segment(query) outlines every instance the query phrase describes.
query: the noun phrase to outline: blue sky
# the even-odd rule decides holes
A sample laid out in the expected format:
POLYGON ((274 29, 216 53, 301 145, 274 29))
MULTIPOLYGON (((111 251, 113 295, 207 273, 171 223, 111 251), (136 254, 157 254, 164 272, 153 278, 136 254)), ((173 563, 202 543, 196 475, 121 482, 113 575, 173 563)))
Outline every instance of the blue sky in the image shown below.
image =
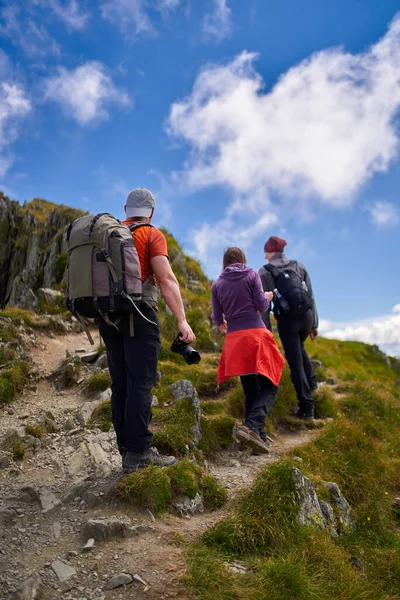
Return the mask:
POLYGON ((36 196, 97 212, 110 211, 120 217, 127 191, 142 184, 154 191, 159 201, 154 223, 166 226, 190 253, 199 258, 209 277, 218 275, 224 246, 242 245, 252 268, 264 264, 263 245, 269 235, 280 235, 288 241, 287 254, 305 263, 311 275, 325 334, 377 343, 389 351, 400 354, 399 201, 400 16, 396 16, 398 1, 338 0, 333 1, 205 0, 16 0, 0 4, 0 189, 22 202, 36 196))

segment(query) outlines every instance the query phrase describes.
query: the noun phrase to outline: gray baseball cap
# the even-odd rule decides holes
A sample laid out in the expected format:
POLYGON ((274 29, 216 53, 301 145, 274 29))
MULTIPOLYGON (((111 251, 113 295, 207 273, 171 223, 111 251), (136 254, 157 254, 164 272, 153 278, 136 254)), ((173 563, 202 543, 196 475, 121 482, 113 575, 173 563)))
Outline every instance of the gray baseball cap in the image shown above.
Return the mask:
POLYGON ((128 195, 126 202, 126 214, 127 218, 136 217, 150 217, 156 205, 156 201, 152 193, 145 188, 141 187, 133 190, 128 195))

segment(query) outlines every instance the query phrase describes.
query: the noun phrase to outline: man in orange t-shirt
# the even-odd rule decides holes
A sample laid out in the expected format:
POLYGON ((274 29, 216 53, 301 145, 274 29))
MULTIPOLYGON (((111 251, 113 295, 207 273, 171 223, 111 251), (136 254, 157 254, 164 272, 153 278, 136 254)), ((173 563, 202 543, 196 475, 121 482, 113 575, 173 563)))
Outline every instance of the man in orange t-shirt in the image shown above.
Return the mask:
POLYGON ((190 344, 195 340, 195 335, 187 322, 178 282, 169 263, 167 244, 163 233, 151 225, 156 202, 153 194, 145 188, 134 189, 128 196, 125 207, 126 219, 123 223, 131 229, 136 249, 140 258, 143 286, 142 302, 139 306, 140 312, 135 312, 122 316, 117 329, 102 320, 98 322, 101 335, 106 345, 109 369, 112 381, 112 419, 122 460, 122 465, 125 472, 130 472, 149 465, 168 466, 177 462, 174 457, 160 455, 157 450, 151 446, 152 434, 149 429, 151 418, 151 391, 156 379, 158 357, 161 343, 159 326, 156 309, 157 293, 156 282, 166 303, 176 318, 178 329, 184 342, 190 344))

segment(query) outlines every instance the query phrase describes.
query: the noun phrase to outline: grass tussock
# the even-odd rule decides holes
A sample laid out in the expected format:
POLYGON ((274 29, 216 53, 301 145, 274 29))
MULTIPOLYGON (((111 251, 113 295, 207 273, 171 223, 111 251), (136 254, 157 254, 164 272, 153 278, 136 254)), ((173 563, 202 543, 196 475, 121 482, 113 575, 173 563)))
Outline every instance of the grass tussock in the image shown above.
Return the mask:
POLYGON ((175 465, 168 468, 168 474, 171 480, 172 485, 175 491, 180 494, 183 494, 193 499, 199 491, 201 483, 201 477, 202 475, 201 468, 192 461, 187 458, 177 462, 175 465))
POLYGON ((156 447, 163 453, 173 453, 182 456, 188 453, 189 448, 192 443, 192 428, 195 423, 194 409, 192 401, 188 398, 185 398, 176 402, 166 411, 162 409, 155 411, 157 415, 155 421, 157 428, 155 431, 153 440, 156 447))
POLYGON ((142 508, 148 508, 157 513, 163 512, 169 508, 174 499, 183 495, 193 499, 199 493, 203 495, 205 509, 214 510, 220 507, 225 503, 227 495, 225 488, 218 483, 213 476, 207 474, 192 460, 186 458, 165 469, 155 466, 151 466, 133 473, 122 479, 117 488, 119 497, 142 508))
POLYGON ((301 527, 297 520, 298 507, 293 500, 294 489, 293 468, 288 462, 282 461, 262 471, 249 492, 240 500, 232 514, 205 533, 204 540, 207 545, 219 547, 227 552, 239 555, 250 553, 257 555, 267 555, 290 547, 300 537, 301 527))
POLYGON ((156 466, 150 466, 145 469, 133 473, 124 478, 118 485, 118 494, 122 499, 133 503, 157 513, 164 511, 171 500, 171 481, 166 471, 156 466))
POLYGON ((85 390, 87 395, 92 396, 109 388, 111 384, 111 378, 109 372, 99 372, 101 373, 96 373, 90 376, 87 380, 85 386, 85 390))
POLYGON ((25 444, 23 439, 17 431, 13 430, 6 434, 2 442, 2 449, 11 453, 13 460, 17 462, 23 460, 26 450, 25 444))
POLYGON ((198 447, 208 455, 212 455, 223 449, 229 448, 233 442, 233 431, 235 423, 235 419, 231 416, 227 414, 219 414, 215 416, 205 417, 201 417, 200 423, 202 435, 202 438, 199 443, 198 447))
POLYGON ((46 431, 46 429, 44 425, 38 424, 27 424, 25 427, 25 431, 26 435, 29 435, 36 438, 40 439, 45 435, 46 431))
POLYGON ((16 393, 22 390, 29 373, 29 363, 26 361, 18 359, 13 359, 4 365, 7 368, 3 368, 0 372, 0 405, 11 403, 15 397, 16 393))
POLYGON ((91 416, 88 424, 89 428, 99 428, 101 431, 108 432, 112 424, 112 417, 111 404, 110 400, 105 400, 98 405, 94 410, 91 416))
POLYGON ((327 385, 324 385, 317 390, 313 395, 315 410, 314 409, 316 419, 334 418, 338 416, 338 407, 333 390, 327 385))

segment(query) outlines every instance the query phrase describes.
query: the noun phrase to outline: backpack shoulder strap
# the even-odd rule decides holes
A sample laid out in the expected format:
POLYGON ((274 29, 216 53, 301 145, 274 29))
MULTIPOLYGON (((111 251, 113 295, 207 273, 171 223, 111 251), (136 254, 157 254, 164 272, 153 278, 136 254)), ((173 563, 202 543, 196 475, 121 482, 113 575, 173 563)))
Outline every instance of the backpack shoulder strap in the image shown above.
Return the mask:
POLYGON ((151 227, 155 227, 152 224, 143 222, 134 222, 134 223, 127 225, 130 231, 132 232, 136 229, 143 226, 151 227))
POLYGON ((264 265, 265 270, 270 273, 274 280, 275 283, 275 279, 279 273, 279 269, 275 266, 270 263, 264 265))

